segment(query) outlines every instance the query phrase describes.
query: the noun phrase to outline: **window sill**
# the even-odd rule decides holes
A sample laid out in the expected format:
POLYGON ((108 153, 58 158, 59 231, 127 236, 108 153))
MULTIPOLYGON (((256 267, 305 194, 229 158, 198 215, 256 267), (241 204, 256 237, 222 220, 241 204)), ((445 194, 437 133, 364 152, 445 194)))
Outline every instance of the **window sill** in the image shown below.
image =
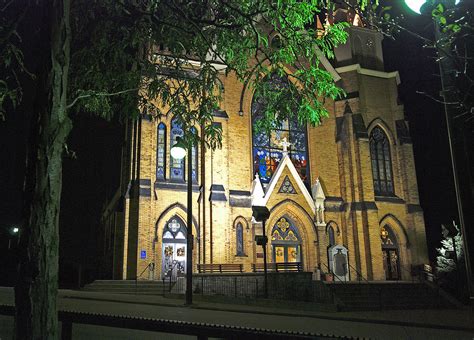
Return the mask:
POLYGON ((402 199, 394 195, 386 195, 388 196, 382 195, 376 195, 375 197, 375 201, 380 202, 384 202, 401 204, 405 204, 405 201, 402 199))
MULTIPOLYGON (((159 180, 154 183, 154 187, 157 189, 166 189, 176 191, 181 191, 186 192, 187 190, 187 182, 181 181, 165 181, 159 180)), ((196 182, 192 183, 192 191, 195 192, 199 192, 199 186, 196 182)))
POLYGON ((235 255, 235 257, 244 257, 242 258, 248 257, 248 255, 242 254, 240 255, 235 255))

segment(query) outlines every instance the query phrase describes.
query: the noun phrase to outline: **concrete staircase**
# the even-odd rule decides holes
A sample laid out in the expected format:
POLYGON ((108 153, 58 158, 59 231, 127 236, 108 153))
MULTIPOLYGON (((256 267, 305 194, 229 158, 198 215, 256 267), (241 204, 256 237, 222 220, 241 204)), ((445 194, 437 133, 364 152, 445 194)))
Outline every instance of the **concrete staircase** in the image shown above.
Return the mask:
MULTIPOLYGON (((84 286, 82 290, 86 291, 95 292, 101 292, 125 294, 157 295, 161 295, 169 292, 169 282, 158 281, 138 280, 139 281, 131 280, 97 280, 93 282, 84 286)), ((174 287, 174 282, 172 282, 170 287, 174 287)))
POLYGON ((334 295, 334 302, 337 306, 337 310, 344 311, 370 310, 421 309, 454 308, 456 307, 440 295, 437 290, 428 284, 407 282, 380 282, 354 283, 332 283, 327 285, 334 295))

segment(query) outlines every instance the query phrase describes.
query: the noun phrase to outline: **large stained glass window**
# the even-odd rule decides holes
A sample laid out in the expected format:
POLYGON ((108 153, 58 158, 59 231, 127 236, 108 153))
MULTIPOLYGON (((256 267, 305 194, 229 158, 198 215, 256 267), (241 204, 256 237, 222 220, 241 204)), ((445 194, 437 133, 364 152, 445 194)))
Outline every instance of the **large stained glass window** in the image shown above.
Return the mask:
MULTIPOLYGON (((185 173, 184 168, 184 159, 175 159, 170 154, 170 179, 173 180, 184 181, 184 177, 185 173)), ((171 148, 175 144, 178 137, 183 137, 184 133, 181 127, 177 121, 174 118, 171 122, 170 146, 171 148)))
MULTIPOLYGON (((261 181, 264 185, 269 183, 278 165, 283 157, 283 148, 281 144, 284 139, 291 144, 288 149, 288 153, 294 165, 303 181, 307 184, 309 184, 307 154, 307 139, 306 126, 298 123, 295 116, 293 121, 285 120, 276 128, 269 133, 262 131, 257 132, 255 128, 255 122, 262 118, 266 103, 265 98, 255 96, 252 103, 253 142, 253 151, 254 173, 258 173, 261 181)), ((274 86, 276 89, 289 86, 288 80, 273 76, 266 81, 275 82, 274 86)))
POLYGON ((377 126, 372 131, 370 135, 370 148, 375 195, 380 196, 394 196, 394 190, 390 149, 389 141, 385 133, 381 128, 377 126))
POLYGON ((156 166, 156 180, 165 180, 166 158, 166 126, 164 123, 160 123, 157 128, 157 143, 156 166))
POLYGON ((244 250, 243 231, 243 226, 241 222, 238 222, 236 228, 236 255, 239 256, 244 256, 244 250))

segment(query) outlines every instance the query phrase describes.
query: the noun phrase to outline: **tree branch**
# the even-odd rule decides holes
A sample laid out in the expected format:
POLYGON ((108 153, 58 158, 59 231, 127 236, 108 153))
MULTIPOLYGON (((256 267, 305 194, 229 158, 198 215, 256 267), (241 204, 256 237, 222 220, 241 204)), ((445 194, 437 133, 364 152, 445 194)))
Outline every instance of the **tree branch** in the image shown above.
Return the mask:
POLYGON ((100 92, 88 94, 80 95, 75 98, 70 104, 68 104, 66 108, 69 109, 73 107, 79 100, 96 96, 103 97, 107 97, 120 95, 138 90, 138 88, 134 88, 130 89, 119 91, 112 93, 100 92))

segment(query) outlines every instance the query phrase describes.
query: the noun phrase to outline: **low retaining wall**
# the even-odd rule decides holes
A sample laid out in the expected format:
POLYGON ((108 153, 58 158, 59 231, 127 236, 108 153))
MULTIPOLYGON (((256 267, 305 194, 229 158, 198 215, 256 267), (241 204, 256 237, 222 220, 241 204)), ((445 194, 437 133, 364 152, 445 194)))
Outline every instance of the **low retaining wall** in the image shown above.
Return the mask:
MULTIPOLYGON (((240 273, 230 274, 193 274, 193 293, 205 295, 218 295, 242 298, 260 298, 264 296, 264 273, 240 273)), ((297 273, 268 273, 268 298, 284 300, 289 300, 312 301, 313 297, 312 281, 312 274, 307 272, 301 272, 297 273)), ((186 278, 179 278, 173 290, 176 293, 185 293, 186 278)))

